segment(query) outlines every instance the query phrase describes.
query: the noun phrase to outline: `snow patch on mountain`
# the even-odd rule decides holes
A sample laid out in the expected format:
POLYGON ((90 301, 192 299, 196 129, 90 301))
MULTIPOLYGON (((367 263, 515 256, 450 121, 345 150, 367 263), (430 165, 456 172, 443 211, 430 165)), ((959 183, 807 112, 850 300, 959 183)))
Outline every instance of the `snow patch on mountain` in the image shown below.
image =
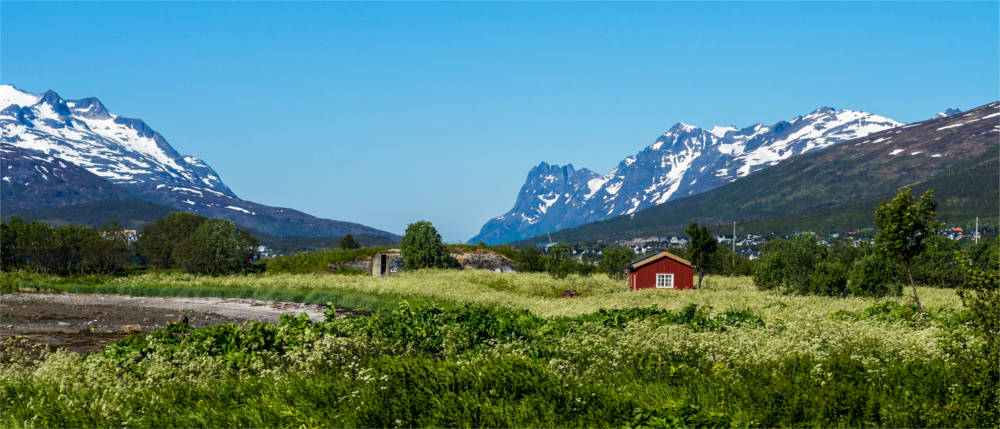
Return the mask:
POLYGON ((944 111, 938 113, 932 116, 932 119, 937 119, 946 117, 962 113, 962 110, 958 108, 949 108, 944 111))

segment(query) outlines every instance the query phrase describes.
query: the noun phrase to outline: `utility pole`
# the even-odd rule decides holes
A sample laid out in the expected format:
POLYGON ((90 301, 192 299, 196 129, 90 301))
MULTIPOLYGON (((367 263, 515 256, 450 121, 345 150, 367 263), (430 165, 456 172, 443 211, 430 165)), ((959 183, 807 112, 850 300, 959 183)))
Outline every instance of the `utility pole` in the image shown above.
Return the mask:
POLYGON ((977 216, 976 218, 974 239, 976 244, 978 244, 980 231, 979 230, 979 217, 977 216))
POLYGON ((732 256, 733 261, 732 264, 735 269, 735 262, 736 250, 735 251, 736 244, 736 222, 734 219, 733 224, 732 244, 733 258, 732 256))

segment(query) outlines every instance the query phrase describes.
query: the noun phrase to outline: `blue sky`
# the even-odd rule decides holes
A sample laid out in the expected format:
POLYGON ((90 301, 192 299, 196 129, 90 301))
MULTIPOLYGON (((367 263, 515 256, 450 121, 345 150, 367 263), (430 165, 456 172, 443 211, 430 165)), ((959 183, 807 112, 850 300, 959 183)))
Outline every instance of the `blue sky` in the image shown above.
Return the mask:
POLYGON ((205 159, 240 197, 271 205, 291 207, 322 217, 358 222, 398 233, 412 220, 432 220, 447 241, 464 241, 476 233, 485 221, 510 209, 529 169, 541 161, 585 167, 604 174, 625 156, 637 152, 678 121, 701 126, 771 123, 826 106, 865 110, 906 122, 921 120, 950 106, 969 108, 999 99, 998 2, 962 3, 747 3, 148 3, 21 3, 2 1, 0 11, 0 81, 37 93, 51 88, 66 98, 97 96, 116 114, 141 118, 163 134, 178 151, 205 159))

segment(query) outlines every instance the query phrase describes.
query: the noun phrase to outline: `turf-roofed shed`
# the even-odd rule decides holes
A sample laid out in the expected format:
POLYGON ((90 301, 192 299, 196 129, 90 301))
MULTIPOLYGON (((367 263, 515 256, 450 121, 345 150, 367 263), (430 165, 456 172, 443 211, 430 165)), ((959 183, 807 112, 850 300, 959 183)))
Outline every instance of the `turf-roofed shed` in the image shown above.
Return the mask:
POLYGON ((693 288, 694 268, 690 262, 669 252, 665 251, 637 260, 628 265, 626 269, 629 275, 629 290, 652 289, 673 289, 684 290, 693 288))

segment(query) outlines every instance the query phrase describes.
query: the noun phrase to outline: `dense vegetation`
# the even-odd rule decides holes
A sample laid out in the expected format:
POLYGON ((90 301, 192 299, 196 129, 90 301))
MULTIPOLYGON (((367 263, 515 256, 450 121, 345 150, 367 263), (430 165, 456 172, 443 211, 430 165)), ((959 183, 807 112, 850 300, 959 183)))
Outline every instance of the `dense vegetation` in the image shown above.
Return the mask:
POLYGON ((120 224, 110 222, 99 228, 73 225, 54 227, 38 221, 25 222, 16 216, 0 224, 0 242, 2 246, 2 267, 4 271, 23 269, 37 272, 67 275, 90 274, 111 274, 119 272, 128 264, 136 262, 162 268, 182 268, 191 273, 224 274, 251 270, 250 259, 259 243, 253 235, 244 230, 240 230, 230 221, 207 218, 190 213, 173 212, 144 228, 134 246, 130 244, 120 224))
MULTIPOLYGON (((298 287, 314 292, 348 290, 380 297, 398 296, 404 299, 371 315, 315 322, 289 316, 279 324, 223 325, 195 331, 181 324, 153 334, 132 336, 96 354, 81 356, 60 352, 30 360, 27 350, 6 343, 0 369, 0 418, 3 426, 246 426, 839 426, 996 426, 996 385, 982 376, 991 366, 990 335, 979 323, 990 320, 990 299, 996 297, 995 283, 968 285, 965 305, 952 290, 921 289, 931 326, 924 328, 906 299, 816 298, 756 291, 743 279, 708 277, 703 290, 625 293, 622 283, 600 275, 554 279, 550 275, 423 270, 388 280, 365 276, 256 276, 208 277, 159 274, 97 281, 95 285, 189 289, 217 284, 227 290, 284 289, 298 287), (582 291, 578 299, 545 299, 564 287, 582 291), (422 296, 431 299, 420 305, 407 304, 422 296), (982 308, 982 319, 970 313, 971 308, 982 308)), ((23 275, 41 283, 56 279, 23 275)))
POLYGON ((237 228, 231 221, 207 218, 193 213, 173 212, 146 227, 140 232, 137 242, 138 253, 142 256, 146 263, 161 268, 182 268, 191 273, 225 274, 250 270, 250 260, 259 243, 258 239, 248 232, 237 228))
POLYGON ((73 226, 51 227, 39 221, 24 222, 19 218, 15 217, 0 225, 0 257, 3 271, 22 269, 43 273, 60 274, 64 275, 89 273, 108 274, 120 271, 124 265, 130 262, 132 254, 119 225, 110 222, 99 229, 85 226, 73 226))
POLYGON ((978 427, 1000 426, 1000 368, 1000 240, 964 247, 935 236, 934 205, 903 196, 880 207, 878 246, 824 245, 811 236, 767 242, 757 263, 719 247, 706 228, 691 224, 692 247, 672 251, 695 261, 709 274, 697 291, 628 291, 620 276, 634 254, 627 248, 605 247, 596 263, 578 261, 567 244, 556 244, 543 253, 538 247, 444 245, 429 222, 413 223, 402 240, 409 272, 389 278, 345 275, 344 264, 368 258, 384 248, 358 248, 346 238, 338 249, 271 259, 264 273, 248 274, 245 257, 252 239, 230 223, 175 213, 146 228, 138 253, 157 267, 184 267, 189 273, 154 271, 126 276, 54 276, 95 272, 72 267, 87 266, 84 262, 43 264, 46 249, 90 249, 85 246, 37 247, 35 243, 125 243, 111 234, 118 228, 52 227, 18 221, 3 224, 4 292, 31 288, 84 293, 125 293, 135 295, 238 297, 340 305, 373 312, 339 319, 329 310, 324 322, 286 315, 279 324, 220 325, 199 330, 178 323, 156 333, 132 335, 95 354, 50 353, 14 339, 0 345, 0 423, 3 427, 180 426, 274 427, 279 426, 519 426, 738 427, 809 426, 978 427), (521 274, 449 270, 451 252, 489 251, 515 259, 521 274), (911 282, 921 301, 900 297, 903 282, 911 282), (711 274, 753 274, 753 279, 711 274))

